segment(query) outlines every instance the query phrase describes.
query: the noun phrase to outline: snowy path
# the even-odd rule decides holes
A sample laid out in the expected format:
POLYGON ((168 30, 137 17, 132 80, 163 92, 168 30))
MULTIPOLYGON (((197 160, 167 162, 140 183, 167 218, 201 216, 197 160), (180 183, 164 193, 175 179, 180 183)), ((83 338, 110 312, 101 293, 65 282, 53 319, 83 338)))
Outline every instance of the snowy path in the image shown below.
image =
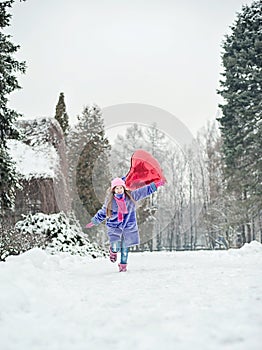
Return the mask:
POLYGON ((128 349, 203 350, 221 349, 230 350, 261 350, 262 335, 262 245, 254 242, 238 250, 206 252, 146 253, 130 253, 128 273, 117 273, 117 266, 104 259, 93 260, 74 256, 62 255, 52 256, 38 249, 34 249, 18 257, 10 257, 6 263, 0 263, 0 329, 1 349, 6 350, 109 350, 128 349))

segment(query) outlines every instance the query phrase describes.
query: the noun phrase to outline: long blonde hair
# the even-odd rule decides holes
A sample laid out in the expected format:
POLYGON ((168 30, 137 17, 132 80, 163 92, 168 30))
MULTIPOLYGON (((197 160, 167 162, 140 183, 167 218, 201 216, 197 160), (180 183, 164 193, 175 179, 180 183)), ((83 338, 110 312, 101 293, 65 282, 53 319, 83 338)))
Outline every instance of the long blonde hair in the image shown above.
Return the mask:
MULTIPOLYGON (((107 192, 108 192, 107 201, 106 211, 106 215, 107 217, 111 217, 112 215, 112 203, 114 196, 114 187, 113 189, 109 188, 107 192)), ((131 194, 131 191, 127 190, 124 186, 124 193, 135 205, 136 203, 131 194)))

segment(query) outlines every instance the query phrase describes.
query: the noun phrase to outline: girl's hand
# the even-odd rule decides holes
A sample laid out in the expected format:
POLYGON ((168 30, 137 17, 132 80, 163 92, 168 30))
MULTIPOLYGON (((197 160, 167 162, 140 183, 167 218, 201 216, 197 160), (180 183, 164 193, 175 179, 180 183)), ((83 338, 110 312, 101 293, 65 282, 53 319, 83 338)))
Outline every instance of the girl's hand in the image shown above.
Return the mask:
POLYGON ((90 228, 95 225, 91 222, 87 224, 86 227, 86 228, 90 228))
POLYGON ((165 183, 165 181, 163 180, 159 180, 161 181, 155 182, 155 185, 157 188, 164 185, 165 183))

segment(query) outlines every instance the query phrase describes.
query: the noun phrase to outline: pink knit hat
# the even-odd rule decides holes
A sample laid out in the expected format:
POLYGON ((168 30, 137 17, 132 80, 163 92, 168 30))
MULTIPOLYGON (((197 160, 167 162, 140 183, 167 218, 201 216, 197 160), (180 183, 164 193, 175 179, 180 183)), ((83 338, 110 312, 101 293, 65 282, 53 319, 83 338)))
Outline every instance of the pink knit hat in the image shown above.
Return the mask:
POLYGON ((112 189, 117 186, 121 186, 126 187, 124 180, 123 180, 120 178, 116 178, 112 180, 111 185, 111 189, 112 189))

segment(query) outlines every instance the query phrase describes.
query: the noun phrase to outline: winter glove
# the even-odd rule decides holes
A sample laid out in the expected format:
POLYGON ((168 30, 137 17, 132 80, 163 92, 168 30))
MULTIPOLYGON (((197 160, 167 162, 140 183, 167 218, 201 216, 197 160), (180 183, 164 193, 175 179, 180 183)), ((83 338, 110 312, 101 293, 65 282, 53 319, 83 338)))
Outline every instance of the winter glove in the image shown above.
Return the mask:
POLYGON ((86 227, 86 228, 90 228, 95 225, 91 222, 87 224, 86 227))
POLYGON ((164 185, 165 183, 165 181, 163 180, 159 180, 161 181, 155 182, 156 189, 157 188, 164 185))

